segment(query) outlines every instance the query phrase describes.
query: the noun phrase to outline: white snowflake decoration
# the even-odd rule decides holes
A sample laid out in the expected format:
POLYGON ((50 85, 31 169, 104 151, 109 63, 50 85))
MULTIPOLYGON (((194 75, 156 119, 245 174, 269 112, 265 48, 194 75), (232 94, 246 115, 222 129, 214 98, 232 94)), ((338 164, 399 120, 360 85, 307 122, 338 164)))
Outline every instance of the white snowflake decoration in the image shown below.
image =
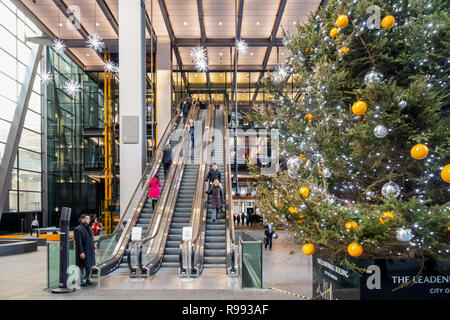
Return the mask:
POLYGON ((47 85, 53 81, 53 75, 49 72, 45 72, 41 74, 41 82, 43 85, 47 85))
POLYGON ((242 40, 236 40, 235 45, 237 50, 239 54, 246 54, 248 51, 248 46, 246 42, 247 41, 240 39, 242 40))
POLYGON ((79 83, 78 82, 71 79, 70 79, 66 81, 64 85, 64 90, 69 96, 73 97, 78 93, 81 91, 81 87, 79 83))
POLYGON ((289 74, 288 67, 285 65, 277 65, 273 76, 273 81, 276 83, 278 83, 285 79, 288 75, 289 74))
POLYGON ((92 35, 93 36, 89 35, 87 40, 86 41, 86 46, 93 49, 94 51, 98 52, 102 52, 105 47, 105 45, 102 37, 96 33, 95 33, 92 35))
POLYGON ((58 54, 62 54, 65 51, 66 47, 65 42, 59 39, 55 39, 53 42, 53 48, 58 54))
POLYGON ((192 48, 190 54, 196 66, 197 71, 200 72, 205 72, 209 69, 209 65, 207 60, 206 49, 202 48, 192 48))
POLYGON ((109 60, 105 62, 104 67, 107 72, 113 73, 117 73, 119 72, 119 68, 118 67, 113 61, 109 60))

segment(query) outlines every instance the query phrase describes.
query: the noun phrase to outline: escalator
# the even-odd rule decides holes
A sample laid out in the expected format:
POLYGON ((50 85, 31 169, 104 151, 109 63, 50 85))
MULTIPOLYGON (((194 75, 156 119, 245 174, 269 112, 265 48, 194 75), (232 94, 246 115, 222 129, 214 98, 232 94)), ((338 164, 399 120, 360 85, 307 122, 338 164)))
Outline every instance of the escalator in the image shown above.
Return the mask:
POLYGON ((144 227, 143 230, 147 231, 146 225, 150 222, 153 214, 151 203, 147 198, 149 181, 157 172, 162 180, 163 179, 162 166, 162 155, 164 146, 170 140, 172 144, 177 137, 173 137, 176 128, 181 125, 180 117, 173 115, 171 120, 161 138, 160 143, 156 150, 155 155, 148 164, 132 195, 132 196, 115 230, 111 235, 103 236, 95 241, 96 251, 96 265, 93 269, 93 276, 100 277, 106 275, 118 269, 119 273, 128 263, 126 254, 131 236, 131 232, 133 227, 138 225, 144 227))
MULTIPOLYGON (((174 160, 168 174, 167 182, 162 191, 162 194, 158 202, 155 212, 151 219, 146 236, 142 240, 138 251, 130 252, 130 259, 133 263, 130 267, 130 276, 135 276, 140 267, 141 274, 148 276, 156 273, 161 267, 166 268, 178 267, 178 249, 182 234, 182 228, 189 224, 192 206, 192 201, 196 188, 198 164, 192 163, 188 160, 192 153, 190 146, 190 136, 188 130, 180 130, 178 139, 174 138, 178 143, 173 149, 173 154, 174 160)), ((205 112, 199 110, 198 106, 194 106, 189 114, 188 119, 201 119, 205 117, 205 112)))
POLYGON ((193 207, 193 212, 190 223, 193 231, 193 238, 192 243, 181 242, 179 250, 179 275, 183 277, 190 276, 196 277, 200 276, 204 268, 224 268, 228 275, 236 275, 237 269, 235 257, 234 225, 232 215, 232 201, 230 155, 228 131, 228 114, 226 110, 212 108, 211 119, 209 123, 215 130, 206 130, 204 137, 204 145, 203 156, 198 175, 201 181, 198 185, 193 207), (225 214, 219 212, 215 223, 211 223, 212 210, 210 198, 205 193, 209 188, 208 184, 203 183, 207 173, 214 162, 222 173, 221 181, 225 197, 225 214))
MULTIPOLYGON (((204 258, 203 262, 205 268, 210 267, 221 267, 225 268, 226 262, 226 239, 225 235, 226 231, 226 223, 225 218, 222 213, 218 213, 215 223, 211 222, 212 213, 211 196, 208 196, 208 210, 206 222, 206 227, 204 253, 204 258)), ((215 110, 215 118, 214 125, 215 133, 213 140, 212 159, 212 163, 216 163, 218 169, 222 174, 222 185, 224 193, 226 192, 226 181, 224 181, 224 146, 222 133, 224 132, 224 125, 223 112, 220 110, 215 110)))

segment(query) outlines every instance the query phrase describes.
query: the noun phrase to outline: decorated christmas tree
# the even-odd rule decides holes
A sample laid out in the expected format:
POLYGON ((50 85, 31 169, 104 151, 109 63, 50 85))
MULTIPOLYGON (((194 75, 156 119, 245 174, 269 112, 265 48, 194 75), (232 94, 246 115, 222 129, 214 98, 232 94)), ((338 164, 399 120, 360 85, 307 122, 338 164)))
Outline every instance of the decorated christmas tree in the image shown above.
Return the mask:
POLYGON ((348 257, 432 257, 442 259, 448 258, 450 230, 449 214, 450 184, 449 131, 449 51, 450 27, 447 1, 419 0, 392 1, 364 0, 346 1, 330 0, 326 7, 319 8, 303 25, 299 25, 297 34, 286 34, 283 40, 291 55, 270 77, 264 79, 266 91, 274 96, 269 105, 248 115, 255 122, 264 127, 279 129, 281 157, 285 159, 283 168, 274 176, 261 175, 254 167, 254 175, 258 180, 257 205, 269 221, 281 223, 294 233, 303 244, 303 252, 308 255, 321 252, 348 262, 348 257), (292 80, 297 94, 292 95, 289 84, 292 80))

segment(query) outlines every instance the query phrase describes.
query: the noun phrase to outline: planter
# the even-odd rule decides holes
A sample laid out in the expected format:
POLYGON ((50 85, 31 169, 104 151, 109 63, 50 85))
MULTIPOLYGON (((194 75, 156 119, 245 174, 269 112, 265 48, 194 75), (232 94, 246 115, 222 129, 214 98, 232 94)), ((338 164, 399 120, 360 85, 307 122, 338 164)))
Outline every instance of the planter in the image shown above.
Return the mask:
POLYGON ((325 294, 320 299, 357 300, 448 300, 450 296, 450 278, 448 264, 428 258, 425 262, 421 274, 417 275, 423 263, 417 259, 353 259, 352 261, 360 267, 367 270, 361 277, 357 272, 336 262, 333 262, 325 256, 319 256, 315 254, 313 258, 313 296, 326 292, 332 286, 332 291, 325 294), (397 289, 400 285, 411 280, 415 281, 411 286, 397 289))

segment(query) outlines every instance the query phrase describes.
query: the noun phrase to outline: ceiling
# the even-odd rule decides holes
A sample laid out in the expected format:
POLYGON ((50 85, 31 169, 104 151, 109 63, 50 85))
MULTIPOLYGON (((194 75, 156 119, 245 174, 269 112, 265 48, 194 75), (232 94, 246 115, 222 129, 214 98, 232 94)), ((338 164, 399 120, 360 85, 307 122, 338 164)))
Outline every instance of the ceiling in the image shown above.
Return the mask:
MULTIPOLYGON (((203 10, 205 37, 210 70, 229 70, 233 64, 234 52, 232 45, 236 37, 235 16, 235 0, 146 0, 146 9, 151 25, 147 24, 147 38, 151 38, 148 29, 152 27, 157 37, 171 36, 165 23, 160 4, 164 5, 173 34, 174 66, 182 66, 184 70, 195 70, 189 53, 192 47, 202 45, 202 23, 198 13, 203 10), (177 60, 177 54, 182 60, 177 60)), ((238 66, 239 70, 272 70, 277 63, 284 61, 287 56, 287 50, 281 44, 284 30, 291 33, 296 33, 296 24, 304 22, 308 13, 316 9, 322 0, 237 0, 238 5, 237 12, 242 7, 241 38, 249 41, 249 49, 247 55, 239 55, 238 66), (269 48, 270 42, 277 44, 269 48)), ((84 40, 88 34, 97 33, 105 39, 106 44, 117 43, 118 36, 113 23, 109 21, 104 11, 108 11, 117 26, 118 18, 118 0, 19 0, 54 36, 79 45, 69 45, 70 52, 88 69, 102 68, 103 64, 101 56, 89 48, 84 48, 84 40), (76 30, 68 21, 63 12, 66 7, 72 8, 84 31, 76 30)))

